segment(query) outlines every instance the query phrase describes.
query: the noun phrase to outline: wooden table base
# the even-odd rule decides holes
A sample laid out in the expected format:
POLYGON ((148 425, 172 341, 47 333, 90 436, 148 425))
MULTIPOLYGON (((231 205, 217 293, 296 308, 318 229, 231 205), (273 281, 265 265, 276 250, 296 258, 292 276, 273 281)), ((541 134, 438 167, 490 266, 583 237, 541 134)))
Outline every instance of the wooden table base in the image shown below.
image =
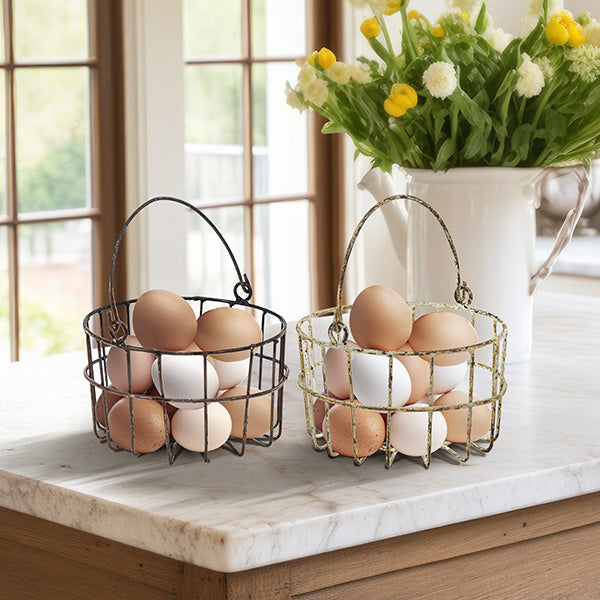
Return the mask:
POLYGON ((600 492, 570 499, 327 553, 238 573, 221 573, 201 568, 0 507, 0 598, 19 600, 94 600, 98 598, 121 600, 366 600, 600 600, 600 492))

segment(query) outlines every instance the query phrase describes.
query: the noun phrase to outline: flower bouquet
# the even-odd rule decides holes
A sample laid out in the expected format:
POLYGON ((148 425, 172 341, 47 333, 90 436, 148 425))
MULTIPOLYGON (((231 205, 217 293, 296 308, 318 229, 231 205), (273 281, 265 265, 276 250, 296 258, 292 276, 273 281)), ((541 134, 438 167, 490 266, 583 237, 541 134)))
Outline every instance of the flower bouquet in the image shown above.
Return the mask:
POLYGON ((562 0, 532 0, 522 21, 519 37, 514 37, 495 27, 484 2, 476 0, 448 0, 448 10, 433 23, 415 10, 408 10, 409 0, 351 0, 353 4, 367 6, 374 14, 359 27, 379 60, 360 56, 356 65, 339 61, 327 47, 315 52, 301 65, 296 86, 286 85, 287 103, 300 110, 313 109, 327 119, 322 133, 347 133, 359 153, 371 158, 373 167, 389 172, 394 164, 404 167, 445 171, 450 168, 471 166, 544 167, 577 163, 587 164, 600 147, 600 23, 587 12, 575 17, 563 7, 562 0), (385 17, 400 12, 402 21, 401 49, 393 48, 385 17))

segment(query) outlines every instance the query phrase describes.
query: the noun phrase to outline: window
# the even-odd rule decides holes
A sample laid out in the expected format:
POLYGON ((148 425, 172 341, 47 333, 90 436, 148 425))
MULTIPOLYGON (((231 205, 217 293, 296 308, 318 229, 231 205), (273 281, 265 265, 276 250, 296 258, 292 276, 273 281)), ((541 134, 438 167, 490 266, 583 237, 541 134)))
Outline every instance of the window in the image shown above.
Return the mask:
POLYGON ((119 213, 119 141, 116 133, 118 85, 112 81, 118 78, 119 9, 117 1, 57 0, 41 3, 35 0, 5 0, 1 7, 2 37, 0 64, 0 353, 0 361, 34 355, 83 349, 82 318, 102 298, 95 281, 106 281, 110 239, 114 241, 115 225, 123 218, 119 213))

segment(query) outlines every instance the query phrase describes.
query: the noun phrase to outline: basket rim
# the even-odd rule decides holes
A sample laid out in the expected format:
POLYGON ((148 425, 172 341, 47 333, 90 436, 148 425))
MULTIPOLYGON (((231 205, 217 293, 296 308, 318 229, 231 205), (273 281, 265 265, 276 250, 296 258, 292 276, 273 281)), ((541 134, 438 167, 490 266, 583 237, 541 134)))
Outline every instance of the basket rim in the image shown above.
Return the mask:
MULTIPOLYGON (((118 340, 110 339, 92 331, 89 326, 90 319, 95 315, 99 315, 112 309, 110 303, 92 310, 84 316, 82 323, 85 334, 96 341, 108 345, 118 347, 124 350, 138 351, 168 355, 191 355, 210 356, 220 354, 225 354, 241 350, 252 350, 276 341, 285 335, 287 330, 287 322, 282 316, 270 309, 250 302, 222 298, 202 296, 182 296, 183 300, 196 302, 201 301, 213 301, 227 304, 231 307, 236 306, 242 306, 261 310, 265 314, 269 314, 279 320, 280 330, 273 335, 258 342, 239 347, 208 351, 204 350, 194 351, 180 350, 176 351, 128 345, 124 340, 118 340)), ((118 302, 115 306, 128 306, 136 303, 139 297, 118 302)))
MULTIPOLYGON (((412 308, 427 307, 448 309, 476 314, 490 319, 501 326, 500 331, 494 336, 470 345, 438 350, 419 351, 415 350, 382 350, 358 348, 352 348, 347 344, 347 340, 335 342, 331 340, 318 339, 312 335, 302 330, 303 326, 311 323, 312 319, 334 316, 338 307, 329 307, 301 317, 296 324, 296 331, 300 340, 324 347, 330 347, 341 348, 350 353, 362 353, 388 356, 392 357, 403 356, 417 356, 431 360, 440 355, 465 352, 474 353, 477 349, 485 347, 497 342, 499 343, 507 337, 507 325, 502 319, 490 312, 468 306, 429 302, 407 301, 408 306, 412 308)), ((343 314, 352 308, 351 304, 340 307, 343 314)))

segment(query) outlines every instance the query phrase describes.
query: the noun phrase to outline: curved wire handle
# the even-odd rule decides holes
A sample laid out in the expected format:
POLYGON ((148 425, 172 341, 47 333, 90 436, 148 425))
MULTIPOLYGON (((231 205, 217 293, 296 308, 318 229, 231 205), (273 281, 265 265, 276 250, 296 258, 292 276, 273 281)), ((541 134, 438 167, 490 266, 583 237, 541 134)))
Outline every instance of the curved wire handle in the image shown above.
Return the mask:
POLYGON ((371 215, 383 206, 395 200, 411 200, 427 208, 439 222, 451 249, 456 269, 456 288, 454 294, 455 301, 467 308, 471 304, 473 297, 472 292, 466 283, 461 278, 459 261, 456 249, 448 229, 438 212, 425 201, 417 197, 404 194, 400 194, 385 198, 371 207, 358 224, 349 242, 341 269, 337 292, 336 306, 333 321, 328 330, 329 337, 332 343, 345 343, 348 337, 348 329, 342 318, 342 293, 345 275, 350 256, 358 235, 365 223, 371 215))
POLYGON ((248 304, 253 292, 247 274, 242 275, 232 250, 219 230, 209 218, 198 208, 186 201, 178 198, 166 196, 159 196, 151 199, 138 206, 131 214, 122 227, 116 242, 112 258, 109 279, 109 293, 110 309, 108 313, 109 328, 113 341, 119 343, 123 342, 127 335, 127 326, 119 318, 114 295, 113 276, 117 255, 123 237, 127 228, 133 219, 144 209, 155 202, 164 201, 180 204, 190 209, 201 217, 207 222, 217 235, 225 247, 232 261, 239 281, 234 285, 233 292, 237 303, 248 304), (245 293, 245 297, 240 296, 239 288, 245 293))

